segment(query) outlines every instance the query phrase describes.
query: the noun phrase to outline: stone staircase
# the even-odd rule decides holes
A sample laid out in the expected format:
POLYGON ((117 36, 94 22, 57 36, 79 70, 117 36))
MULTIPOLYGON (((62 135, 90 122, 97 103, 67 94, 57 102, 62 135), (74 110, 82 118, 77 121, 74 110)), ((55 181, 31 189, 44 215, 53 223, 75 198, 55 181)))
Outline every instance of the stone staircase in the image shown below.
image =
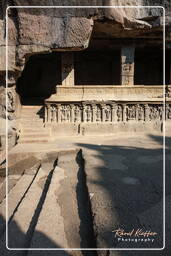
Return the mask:
POLYGON ((44 127, 44 107, 41 105, 24 105, 22 106, 21 115, 20 127, 21 133, 19 139, 19 143, 43 143, 49 141, 50 137, 50 128, 44 127))
MULTIPOLYGON (((8 246, 11 248, 27 248, 31 249, 36 248, 79 248, 80 246, 87 248, 96 246, 92 242, 92 225, 89 210, 89 204, 85 202, 88 196, 88 191, 84 189, 85 184, 83 160, 81 151, 78 149, 70 149, 59 152, 46 152, 39 158, 28 168, 24 165, 19 160, 18 165, 22 173, 14 175, 9 175, 8 179, 13 180, 13 186, 8 193, 8 246), (80 215, 77 207, 81 207, 84 215, 80 215), (80 223, 81 225, 81 236, 80 233, 80 223), (73 235, 73 229, 75 232, 73 235)), ((5 246, 6 235, 5 230, 6 222, 6 197, 0 203, 0 250, 2 256, 20 255, 25 256, 36 256, 32 251, 24 251, 20 254, 7 250, 5 246)), ((80 253, 67 254, 64 250, 56 254, 62 256, 84 256, 80 253)), ((41 251, 38 255, 48 255, 41 251)), ((96 256, 96 254, 87 254, 89 255, 96 256)), ((35 157, 36 160, 36 152, 35 157)))

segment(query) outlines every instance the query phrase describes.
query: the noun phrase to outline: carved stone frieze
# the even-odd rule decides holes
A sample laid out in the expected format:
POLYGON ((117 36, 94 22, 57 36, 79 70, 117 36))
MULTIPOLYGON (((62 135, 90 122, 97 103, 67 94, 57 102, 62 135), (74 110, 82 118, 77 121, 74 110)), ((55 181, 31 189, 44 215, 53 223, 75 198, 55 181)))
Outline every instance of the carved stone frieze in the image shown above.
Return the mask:
MULTIPOLYGON (((155 104, 149 103, 151 104, 143 103, 145 104, 129 103, 121 103, 113 102, 107 103, 83 102, 77 103, 79 102, 75 103, 46 103, 45 122, 70 123, 79 123, 83 122, 88 123, 106 123, 135 121, 139 122, 162 121, 164 112, 162 104, 155 104)), ((166 108, 166 119, 171 119, 171 105, 167 103, 166 108)))

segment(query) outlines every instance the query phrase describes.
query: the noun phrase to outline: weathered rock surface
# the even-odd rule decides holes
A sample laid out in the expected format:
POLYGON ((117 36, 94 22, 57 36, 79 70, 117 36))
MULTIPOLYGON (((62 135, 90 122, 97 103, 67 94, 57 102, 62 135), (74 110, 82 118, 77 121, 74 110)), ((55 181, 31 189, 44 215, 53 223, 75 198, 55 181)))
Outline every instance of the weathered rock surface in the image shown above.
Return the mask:
MULTIPOLYGON (((54 0, 44 1, 35 1, 15 0, 7 1, 3 0, 0 4, 0 89, 0 105, 0 118, 5 118, 5 113, 6 109, 5 102, 5 80, 6 58, 6 38, 8 46, 7 54, 8 52, 7 64, 9 72, 8 77, 8 81, 9 90, 7 95, 9 100, 8 113, 8 120, 14 120, 20 105, 19 99, 15 91, 15 87, 17 79, 24 67, 26 62, 31 55, 37 53, 48 53, 52 51, 68 51, 72 50, 76 51, 86 49, 89 45, 91 38, 142 38, 150 38, 160 42, 162 45, 163 13, 162 5, 166 10, 166 40, 168 44, 171 40, 170 35, 171 21, 170 14, 171 6, 169 1, 135 0, 128 1, 120 0, 102 0, 98 1, 94 0, 81 1, 77 0, 67 1, 54 0), (41 6, 47 8, 8 8, 8 21, 5 20, 6 12, 6 7, 23 6, 41 6), (137 6, 161 6, 157 8, 117 8, 112 8, 112 6, 126 6, 130 7, 137 6), (49 8, 45 6, 55 7, 60 6, 94 6, 94 8, 49 8), (99 8, 99 6, 107 6, 110 8, 99 8), (6 34, 6 26, 8 22, 8 31, 6 34)), ((10 144, 13 146, 17 137, 12 135, 10 144)), ((1 132, 1 144, 4 144, 4 138, 5 134, 1 132)), ((13 127, 18 130, 17 124, 13 127)))
POLYGON ((31 1, 15 0, 11 1, 2 1, 0 7, 0 36, 1 54, 0 71, 5 69, 5 30, 5 11, 7 6, 67 6, 97 6, 97 8, 67 8, 63 9, 55 8, 40 8, 9 9, 8 13, 9 13, 8 23, 9 29, 8 37, 9 53, 9 69, 14 70, 18 67, 22 69, 25 61, 24 60, 25 56, 38 52, 48 52, 55 49, 80 50, 84 49, 88 47, 92 31, 96 30, 96 25, 101 24, 103 30, 103 24, 99 23, 99 22, 103 21, 107 28, 110 35, 116 37, 120 36, 120 31, 125 30, 125 35, 129 37, 142 34, 144 30, 147 37, 154 36, 152 32, 158 32, 157 37, 160 36, 162 29, 162 22, 163 8, 98 8, 98 6, 123 6, 128 5, 129 7, 141 5, 152 6, 150 5, 164 6, 166 9, 168 28, 171 24, 169 15, 170 9, 170 4, 168 0, 162 1, 142 0, 136 1, 132 0, 128 2, 116 0, 100 1, 78 1, 74 0, 70 1, 61 1, 57 0, 49 1, 31 1))

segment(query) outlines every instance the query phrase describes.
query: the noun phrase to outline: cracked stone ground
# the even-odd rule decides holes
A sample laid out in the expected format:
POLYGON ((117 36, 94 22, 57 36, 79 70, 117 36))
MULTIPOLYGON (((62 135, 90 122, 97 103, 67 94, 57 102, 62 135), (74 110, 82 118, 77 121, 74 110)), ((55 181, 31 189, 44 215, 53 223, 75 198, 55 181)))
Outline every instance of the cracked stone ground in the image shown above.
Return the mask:
MULTIPOLYGON (((31 248, 80 248, 124 248, 131 247, 159 248, 163 247, 163 163, 162 134, 135 135, 131 133, 119 136, 91 137, 62 137, 52 143, 39 145, 19 144, 9 153, 9 218, 9 247, 14 248, 24 247, 31 248), (134 242, 118 241, 113 231, 118 228, 123 228, 126 232, 135 229, 149 230, 158 233, 153 242, 134 242)), ((171 158, 171 137, 166 136, 166 204, 167 208, 166 215, 166 230, 168 234, 166 244, 166 249, 162 251, 110 251, 110 255, 125 256, 142 256, 169 255, 170 231, 171 227, 168 221, 169 206, 171 201, 170 192, 170 174, 169 169, 171 158)), ((5 242, 5 204, 6 200, 3 191, 4 183, 1 182, 1 204, 0 208, 1 220, 0 228, 2 255, 21 255, 17 252, 7 251, 4 246, 5 242)), ((59 255, 67 255, 82 254, 81 252, 71 251, 48 252, 48 254, 59 255)), ((28 255, 47 255, 47 251, 29 251, 28 255)), ((108 255, 107 251, 98 251, 97 254, 108 255)), ((95 251, 87 252, 82 253, 96 255, 95 251)), ((28 251, 23 251, 24 256, 28 251)))

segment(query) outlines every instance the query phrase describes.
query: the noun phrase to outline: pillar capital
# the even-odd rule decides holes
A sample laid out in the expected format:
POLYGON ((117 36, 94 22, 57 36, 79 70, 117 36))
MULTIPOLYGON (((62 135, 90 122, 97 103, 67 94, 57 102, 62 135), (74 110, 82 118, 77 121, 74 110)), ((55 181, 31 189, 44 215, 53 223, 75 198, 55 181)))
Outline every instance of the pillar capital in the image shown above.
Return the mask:
POLYGON ((133 85, 134 83, 134 61, 135 47, 133 46, 123 46, 121 50, 121 85, 127 85, 125 86, 133 85))

